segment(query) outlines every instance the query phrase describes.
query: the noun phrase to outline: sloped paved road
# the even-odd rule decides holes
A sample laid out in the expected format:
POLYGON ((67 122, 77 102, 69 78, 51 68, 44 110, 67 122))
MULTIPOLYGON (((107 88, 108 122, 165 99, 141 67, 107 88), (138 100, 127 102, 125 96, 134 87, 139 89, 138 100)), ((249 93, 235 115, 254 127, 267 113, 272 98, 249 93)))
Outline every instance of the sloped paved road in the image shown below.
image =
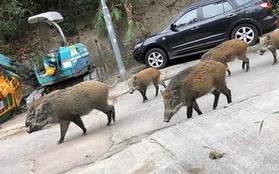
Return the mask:
MULTIPOLYGON (((163 109, 162 96, 154 97, 155 91, 153 87, 149 88, 147 94, 149 101, 141 104, 142 99, 139 93, 126 94, 118 98, 115 104, 117 121, 114 125, 106 127, 106 115, 93 110, 89 115, 82 117, 89 133, 83 137, 81 130, 72 123, 66 135, 65 143, 56 145, 60 135, 59 124, 38 132, 27 134, 22 126, 24 125, 24 115, 18 117, 0 125, 0 173, 61 173, 65 172, 74 173, 78 172, 109 173, 117 172, 132 173, 154 172, 156 173, 172 171, 184 173, 223 170, 221 164, 229 171, 239 163, 243 166, 254 165, 258 164, 250 161, 256 156, 249 158, 247 154, 254 150, 256 155, 262 149, 266 152, 276 149, 277 144, 268 144, 265 150, 263 142, 273 141, 276 134, 276 130, 273 125, 277 123, 276 117, 270 117, 271 125, 266 121, 263 134, 259 137, 257 130, 259 124, 252 123, 259 120, 277 109, 275 103, 278 95, 276 91, 279 86, 279 64, 272 66, 273 57, 270 53, 263 56, 259 56, 253 53, 248 53, 252 67, 248 73, 244 73, 241 69, 241 62, 237 60, 229 65, 233 75, 227 79, 228 86, 232 91, 233 103, 230 107, 223 109, 226 104, 226 98, 221 95, 219 105, 216 111, 212 111, 213 95, 205 96, 197 100, 204 115, 198 116, 195 112, 192 119, 186 120, 186 108, 182 108, 173 118, 170 123, 163 123, 163 109), (217 161, 210 161, 207 156, 210 149, 202 148, 203 145, 211 147, 226 153, 225 157, 217 161), (239 151, 240 147, 235 146, 242 143, 250 148, 246 153, 239 151), (243 158, 241 162, 230 163, 242 154, 248 158, 243 158), (245 129, 248 125, 252 126, 244 132, 240 132, 241 128, 245 129), (254 106, 250 112, 246 111, 250 105, 254 106), (225 159, 228 163, 215 164, 225 159), (245 105, 249 100, 258 102, 245 105), (224 137, 235 137, 235 141, 224 137), (258 146, 251 140, 259 141, 258 146), (217 169, 209 169, 209 164, 217 169), (246 139, 252 142, 244 144, 246 139)), ((161 72, 168 77, 187 67, 198 62, 194 61, 189 63, 173 66, 165 69, 161 72)), ((111 90, 113 96, 128 90, 124 82, 111 90)), ((272 155, 259 154, 259 159, 268 159, 266 165, 273 166, 272 155)), ((240 168, 240 173, 244 170, 240 168)))

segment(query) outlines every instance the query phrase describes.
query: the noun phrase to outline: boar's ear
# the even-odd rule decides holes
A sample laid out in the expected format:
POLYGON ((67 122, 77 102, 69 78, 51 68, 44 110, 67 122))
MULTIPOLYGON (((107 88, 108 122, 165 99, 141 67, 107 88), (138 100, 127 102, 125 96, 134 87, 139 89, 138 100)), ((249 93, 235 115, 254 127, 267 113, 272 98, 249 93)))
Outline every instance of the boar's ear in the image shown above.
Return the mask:
POLYGON ((48 112, 47 111, 47 108, 48 102, 43 102, 40 107, 41 107, 41 111, 44 113, 48 112))

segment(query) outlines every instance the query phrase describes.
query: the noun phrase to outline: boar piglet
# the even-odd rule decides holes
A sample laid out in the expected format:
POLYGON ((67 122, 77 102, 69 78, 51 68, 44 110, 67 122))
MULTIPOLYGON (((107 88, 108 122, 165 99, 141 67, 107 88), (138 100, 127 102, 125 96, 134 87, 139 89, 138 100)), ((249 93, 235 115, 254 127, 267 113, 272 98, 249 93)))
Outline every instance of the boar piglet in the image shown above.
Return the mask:
POLYGON ((274 60, 273 64, 276 64, 277 62, 277 56, 276 49, 279 49, 279 29, 275 29, 271 34, 268 34, 262 37, 259 37, 259 46, 260 44, 259 54, 262 55, 268 50, 270 50, 272 53, 274 60))
POLYGON ((148 86, 152 84, 155 86, 156 90, 155 96, 159 95, 158 94, 159 87, 158 83, 166 88, 166 86, 162 78, 161 77, 160 71, 154 68, 148 68, 141 71, 137 74, 133 76, 128 79, 128 83, 130 90, 129 89, 130 94, 133 94, 134 91, 137 90, 140 92, 143 98, 143 102, 147 101, 148 99, 146 96, 146 91, 148 86))
POLYGON ((109 89, 107 85, 101 82, 90 80, 91 81, 86 81, 60 91, 56 92, 55 97, 50 97, 49 99, 45 99, 38 107, 35 112, 35 115, 28 127, 27 130, 30 133, 42 129, 46 124, 53 123, 59 123, 61 131, 61 137, 57 144, 63 143, 65 135, 69 126, 70 122, 74 122, 77 125, 83 130, 83 134, 86 134, 87 131, 81 119, 81 116, 88 114, 91 110, 96 109, 106 114, 108 119, 107 125, 110 125, 111 119, 115 122, 115 113, 114 106, 108 104, 108 97, 109 89))
POLYGON ((238 59, 243 61, 242 65, 242 69, 244 70, 246 64, 246 71, 250 70, 249 69, 249 60, 246 55, 247 49, 249 47, 247 43, 245 41, 238 39, 233 39, 224 42, 217 46, 211 49, 207 52, 202 55, 201 60, 214 60, 222 63, 226 66, 229 77, 231 74, 231 72, 228 67, 227 63, 232 61, 238 58, 238 59))
POLYGON ((187 106, 187 118, 192 118, 193 107, 199 115, 202 114, 196 101, 196 99, 206 94, 211 92, 215 97, 213 105, 213 109, 217 108, 220 93, 224 94, 227 98, 227 102, 231 104, 231 91, 227 88, 225 79, 226 77, 226 67, 221 63, 216 61, 210 60, 205 60, 194 66, 188 68, 180 72, 172 78, 170 82, 167 86, 165 91, 161 91, 163 96, 165 108, 164 115, 164 121, 169 122, 173 115, 183 106, 187 106))

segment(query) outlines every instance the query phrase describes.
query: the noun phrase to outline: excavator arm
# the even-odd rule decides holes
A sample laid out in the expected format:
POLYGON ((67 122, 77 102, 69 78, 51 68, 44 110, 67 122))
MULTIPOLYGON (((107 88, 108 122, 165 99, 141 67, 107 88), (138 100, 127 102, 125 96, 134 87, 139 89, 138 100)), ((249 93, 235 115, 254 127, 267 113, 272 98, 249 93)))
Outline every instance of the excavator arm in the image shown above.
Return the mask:
POLYGON ((5 72, 15 77, 27 85, 33 88, 36 88, 40 86, 40 85, 33 70, 21 64, 15 60, 9 58, 1 54, 0 55, 0 69, 5 72))

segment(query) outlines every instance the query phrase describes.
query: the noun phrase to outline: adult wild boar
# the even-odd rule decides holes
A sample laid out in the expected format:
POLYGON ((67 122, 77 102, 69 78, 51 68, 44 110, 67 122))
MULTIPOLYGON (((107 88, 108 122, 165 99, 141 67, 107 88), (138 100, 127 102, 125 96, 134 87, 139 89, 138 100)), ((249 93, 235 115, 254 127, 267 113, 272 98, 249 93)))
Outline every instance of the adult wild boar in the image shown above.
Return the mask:
POLYGON ((155 86, 156 90, 155 96, 157 96, 158 95, 159 87, 158 83, 166 88, 166 86, 162 78, 161 77, 160 71, 154 68, 148 68, 141 71, 136 75, 133 76, 128 79, 128 83, 130 90, 129 90, 131 95, 136 90, 138 90, 140 92, 143 98, 143 102, 147 101, 148 99, 146 96, 146 91, 148 86, 152 84, 155 86))
POLYGON ((57 144, 63 143, 65 135, 69 126, 70 122, 74 122, 77 125, 83 130, 83 134, 86 134, 87 131, 81 119, 81 116, 88 114, 91 110, 96 109, 103 112, 107 115, 108 121, 107 125, 110 125, 111 119, 115 122, 115 113, 114 106, 108 104, 108 97, 109 89, 107 85, 101 82, 90 80, 91 81, 86 81, 76 85, 57 92, 54 97, 44 100, 38 107, 35 113, 35 117, 27 129, 28 133, 31 133, 38 130, 42 129, 46 124, 53 123, 59 123, 61 131, 61 137, 57 144))
POLYGON ((187 118, 192 118, 193 107, 199 115, 202 114, 196 101, 196 99, 206 94, 211 92, 215 97, 213 107, 214 110, 217 107, 220 93, 224 94, 227 98, 227 102, 231 104, 231 91, 227 88, 225 79, 226 77, 226 67, 221 63, 216 61, 210 60, 206 60, 199 63, 180 72, 175 76, 171 80, 169 84, 167 85, 166 90, 162 93, 164 101, 165 108, 164 115, 164 121, 169 122, 172 117, 182 106, 187 105, 187 118))
POLYGON ((224 42, 217 46, 211 49, 207 52, 202 55, 201 60, 215 60, 222 63, 226 66, 229 77, 231 74, 231 72, 228 67, 227 63, 233 61, 237 58, 243 61, 242 65, 242 69, 244 70, 246 64, 246 71, 250 70, 249 69, 249 60, 246 55, 247 49, 249 47, 247 43, 245 41, 238 39, 233 39, 224 42))
POLYGON ((260 47, 259 54, 262 55, 268 50, 270 50, 272 52, 274 60, 273 64, 276 64, 277 62, 277 56, 276 49, 279 49, 279 29, 275 29, 271 34, 268 34, 262 37, 259 37, 259 43, 260 47))

